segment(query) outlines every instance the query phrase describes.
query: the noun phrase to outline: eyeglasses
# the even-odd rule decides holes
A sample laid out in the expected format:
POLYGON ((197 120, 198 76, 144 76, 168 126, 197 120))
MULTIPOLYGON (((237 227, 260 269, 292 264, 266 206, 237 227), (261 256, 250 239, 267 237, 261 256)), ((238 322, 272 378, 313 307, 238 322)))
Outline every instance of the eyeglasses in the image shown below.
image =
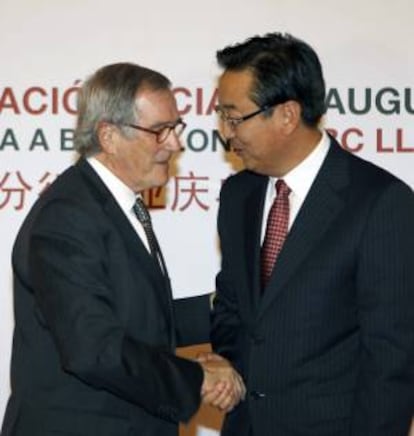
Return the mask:
POLYGON ((217 114, 223 122, 227 123, 234 130, 238 125, 251 118, 255 116, 268 110, 277 105, 276 103, 272 105, 266 105, 262 106, 257 110, 249 114, 239 117, 230 117, 220 106, 216 106, 214 109, 217 114))
POLYGON ((180 136, 183 132, 186 127, 186 123, 180 118, 173 124, 163 126, 159 130, 155 130, 143 127, 138 125, 127 123, 123 125, 142 131, 156 135, 156 139, 157 143, 162 143, 167 140, 168 136, 170 135, 171 131, 174 131, 175 135, 180 136))

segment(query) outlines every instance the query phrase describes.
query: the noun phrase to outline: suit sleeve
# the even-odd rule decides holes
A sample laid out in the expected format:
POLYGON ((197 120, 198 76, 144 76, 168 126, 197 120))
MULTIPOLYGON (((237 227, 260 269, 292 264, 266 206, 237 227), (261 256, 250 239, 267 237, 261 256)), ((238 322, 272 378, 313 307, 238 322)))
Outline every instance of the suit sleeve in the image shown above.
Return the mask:
POLYGON ((414 217, 414 196, 411 190, 401 183, 394 183, 378 199, 372 211, 361 245, 357 276, 358 303, 361 332, 361 365, 352 418, 352 430, 350 434, 354 436, 407 436, 410 423, 414 410, 414 217))
POLYGON ((240 373, 241 369, 241 357, 239 354, 241 349, 240 342, 241 325, 238 299, 235 285, 232 279, 231 256, 227 253, 232 250, 229 235, 229 231, 231 224, 231 213, 229 201, 230 199, 228 181, 223 186, 220 197, 220 206, 218 216, 218 230, 222 255, 221 268, 216 278, 216 293, 213 304, 211 335, 211 342, 214 351, 228 359, 237 368, 240 373))
POLYGON ((209 342, 210 326, 210 294, 185 298, 174 300, 174 308, 176 327, 177 346, 185 346, 205 343, 209 342))
POLYGON ((41 212, 34 226, 29 248, 30 274, 29 281, 42 314, 55 342, 63 369, 94 388, 106 390, 145 409, 153 415, 173 421, 187 421, 196 411, 200 402, 200 390, 203 378, 202 370, 199 364, 176 356, 169 352, 135 340, 128 336, 116 312, 116 297, 107 275, 109 254, 105 245, 105 236, 88 213, 77 205, 59 201, 48 205, 41 212))

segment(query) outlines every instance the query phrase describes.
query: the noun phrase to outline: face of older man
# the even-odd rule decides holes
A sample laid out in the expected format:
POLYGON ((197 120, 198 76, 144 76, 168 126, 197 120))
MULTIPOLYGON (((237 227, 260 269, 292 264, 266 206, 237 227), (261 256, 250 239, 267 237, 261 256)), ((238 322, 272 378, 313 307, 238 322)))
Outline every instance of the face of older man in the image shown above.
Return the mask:
MULTIPOLYGON (((179 151, 181 146, 179 139, 175 131, 171 130, 164 141, 158 142, 156 134, 150 132, 128 127, 131 131, 127 138, 117 126, 106 127, 107 131, 100 135, 104 152, 100 157, 104 164, 129 187, 135 192, 139 192, 143 190, 164 185, 168 181, 170 160, 174 152, 179 151)), ((138 92, 135 101, 137 116, 137 121, 136 125, 154 132, 160 132, 163 128, 175 125, 180 119, 175 99, 171 91, 167 89, 159 90, 144 89, 138 92)))

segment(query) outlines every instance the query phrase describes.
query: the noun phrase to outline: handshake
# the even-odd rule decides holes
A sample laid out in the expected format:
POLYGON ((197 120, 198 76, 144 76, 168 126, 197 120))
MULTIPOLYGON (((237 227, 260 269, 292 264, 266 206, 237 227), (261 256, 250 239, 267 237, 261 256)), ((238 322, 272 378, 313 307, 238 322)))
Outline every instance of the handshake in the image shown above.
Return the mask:
POLYGON ((197 357, 197 361, 202 367, 204 374, 204 379, 201 390, 202 399, 203 403, 213 406, 226 413, 231 411, 240 401, 244 400, 246 393, 246 389, 243 380, 236 370, 231 365, 228 360, 214 353, 202 353, 197 357))

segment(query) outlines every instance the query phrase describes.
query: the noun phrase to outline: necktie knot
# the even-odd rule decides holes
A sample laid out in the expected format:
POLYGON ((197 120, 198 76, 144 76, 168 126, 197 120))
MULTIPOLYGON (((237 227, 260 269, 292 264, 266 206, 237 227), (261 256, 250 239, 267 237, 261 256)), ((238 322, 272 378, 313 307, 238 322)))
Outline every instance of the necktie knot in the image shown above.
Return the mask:
POLYGON ((278 196, 287 196, 290 194, 291 190, 289 187, 283 179, 279 179, 276 183, 276 191, 278 196))

